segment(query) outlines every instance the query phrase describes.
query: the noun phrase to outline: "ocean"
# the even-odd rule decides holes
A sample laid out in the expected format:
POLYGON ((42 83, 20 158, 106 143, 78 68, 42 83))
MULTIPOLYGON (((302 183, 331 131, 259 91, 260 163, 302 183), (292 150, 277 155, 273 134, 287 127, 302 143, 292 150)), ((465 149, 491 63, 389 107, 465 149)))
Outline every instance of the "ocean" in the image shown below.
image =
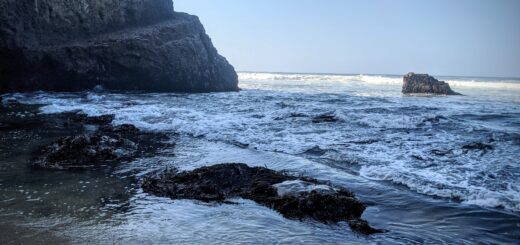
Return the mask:
MULTIPOLYGON (((336 244, 397 243, 518 243, 520 239, 520 79, 456 77, 437 77, 465 96, 401 95, 402 76, 380 75, 301 74, 240 72, 239 76, 241 92, 197 94, 163 94, 117 93, 100 89, 81 93, 40 93, 3 95, 4 101, 13 100, 26 104, 42 105, 37 113, 43 114, 82 111, 92 116, 115 114, 114 124, 131 123, 143 130, 168 134, 176 146, 156 155, 118 166, 108 175, 93 173, 52 173, 36 174, 44 181, 53 178, 47 187, 33 180, 35 174, 25 169, 26 158, 15 155, 0 161, 0 210, 5 221, 38 231, 46 238, 51 231, 53 239, 64 238, 81 243, 212 243, 239 243, 254 242, 262 244, 282 243, 336 244), (308 220, 287 220, 274 211, 247 200, 234 200, 237 204, 210 204, 187 200, 175 201, 146 195, 132 179, 139 179, 152 172, 167 168, 190 170, 198 167, 238 161, 253 166, 263 166, 321 180, 350 189, 368 206, 363 217, 376 227, 389 232, 366 237, 351 232, 347 224, 323 224, 308 220), (107 201, 101 193, 117 197, 107 201), (335 120, 319 121, 320 116, 326 116, 335 120), (125 183, 113 184, 123 178, 125 183)), ((23 120, 24 113, 13 115, 23 120)), ((9 151, 7 146, 0 151, 9 151)))

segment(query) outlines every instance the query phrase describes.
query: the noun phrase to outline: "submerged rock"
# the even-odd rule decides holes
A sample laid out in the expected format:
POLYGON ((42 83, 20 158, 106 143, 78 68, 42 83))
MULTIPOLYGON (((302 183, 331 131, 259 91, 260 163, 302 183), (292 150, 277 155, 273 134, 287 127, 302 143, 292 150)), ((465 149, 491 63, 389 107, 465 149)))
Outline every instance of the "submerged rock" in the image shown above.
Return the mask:
POLYGON ((445 156, 451 154, 455 153, 454 152, 453 149, 441 150, 443 149, 434 149, 430 152, 433 154, 439 156, 445 156))
POLYGON ((344 189, 336 189, 320 183, 313 179, 298 178, 261 167, 250 167, 244 164, 222 164, 202 168, 187 172, 168 171, 160 174, 156 177, 145 179, 142 185, 145 192, 159 196, 168 197, 174 199, 193 199, 208 202, 223 202, 231 198, 239 197, 252 200, 260 204, 276 210, 286 217, 298 219, 311 218, 325 223, 347 221, 352 229, 363 234, 370 234, 382 231, 370 227, 367 222, 360 218, 365 209, 365 205, 358 200, 352 193, 344 189))
POLYGON ((307 117, 309 116, 303 113, 295 112, 293 112, 291 113, 290 114, 278 117, 275 117, 274 120, 278 121, 283 120, 289 118, 295 119, 296 118, 302 118, 307 117))
POLYGON ((107 89, 164 92, 193 92, 238 91, 238 79, 234 68, 218 53, 197 17, 182 13, 174 12, 172 0, 86 0, 80 1, 52 0, 29 1, 25 0, 1 0, 0 8, 0 93, 36 91, 82 91, 101 86, 107 89))
POLYGON ((315 123, 325 123, 336 122, 339 120, 334 113, 327 113, 325 114, 324 114, 313 117, 312 122, 315 123))
POLYGON ((314 147, 309 149, 302 153, 315 156, 320 156, 324 155, 327 151, 327 150, 320 148, 322 147, 316 146, 314 147))
POLYGON ((297 112, 293 112, 289 114, 289 117, 294 118, 306 117, 309 116, 303 113, 297 112))
POLYGON ((493 146, 488 144, 480 143, 476 142, 478 143, 472 143, 464 145, 462 148, 468 150, 483 150, 481 151, 488 150, 493 150, 494 148, 493 146))
POLYGON ((86 114, 78 113, 73 117, 71 117, 71 120, 77 123, 91 124, 95 124, 99 125, 103 124, 107 124, 111 123, 114 119, 115 115, 111 114, 110 115, 92 116, 87 116, 86 114))
POLYGON ((483 155, 484 155, 490 151, 494 150, 494 149, 493 145, 486 144, 482 143, 471 143, 463 146, 462 148, 464 151, 464 153, 468 153, 470 151, 480 151, 482 156, 483 155))
POLYGON ((404 76, 404 81, 402 91, 403 94, 407 94, 422 93, 430 94, 453 95, 462 95, 453 91, 450 87, 448 83, 441 81, 439 81, 433 77, 426 74, 420 74, 410 73, 404 76))
POLYGON ((110 132, 122 134, 133 135, 138 134, 140 131, 137 127, 131 124, 121 124, 123 125, 114 126, 110 125, 106 125, 100 128, 100 130, 106 132, 110 132))

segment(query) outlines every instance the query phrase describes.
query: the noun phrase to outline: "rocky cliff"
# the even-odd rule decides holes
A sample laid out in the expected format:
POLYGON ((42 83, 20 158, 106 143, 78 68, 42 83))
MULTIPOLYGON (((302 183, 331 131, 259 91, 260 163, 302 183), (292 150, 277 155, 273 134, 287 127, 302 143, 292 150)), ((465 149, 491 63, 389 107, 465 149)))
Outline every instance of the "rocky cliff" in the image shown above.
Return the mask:
POLYGON ((441 81, 439 81, 433 77, 426 74, 421 74, 409 73, 404 76, 403 83, 402 93, 404 94, 425 93, 430 94, 453 95, 461 95, 458 93, 453 91, 450 87, 448 83, 441 81))
POLYGON ((172 0, 0 0, 0 93, 19 91, 76 91, 87 90, 99 85, 107 89, 124 90, 135 90, 155 92, 193 92, 234 91, 238 90, 238 79, 233 67, 218 53, 197 17, 182 13, 174 12, 172 0))

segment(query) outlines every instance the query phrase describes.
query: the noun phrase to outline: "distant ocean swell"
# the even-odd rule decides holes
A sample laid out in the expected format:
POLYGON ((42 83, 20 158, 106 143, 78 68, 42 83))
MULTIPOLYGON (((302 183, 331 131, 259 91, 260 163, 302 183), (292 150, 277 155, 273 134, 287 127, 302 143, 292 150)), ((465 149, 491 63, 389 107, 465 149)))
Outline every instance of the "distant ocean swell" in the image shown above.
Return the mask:
MULTIPOLYGON (((243 72, 239 74, 239 80, 275 81, 288 81, 311 82, 334 82, 338 83, 360 82, 377 85, 401 85, 403 81, 402 76, 384 75, 347 75, 325 74, 301 74, 279 73, 257 73, 243 72)), ((511 90, 520 91, 520 79, 516 79, 480 78, 452 77, 445 77, 439 76, 438 78, 449 83, 454 88, 486 89, 511 90)))

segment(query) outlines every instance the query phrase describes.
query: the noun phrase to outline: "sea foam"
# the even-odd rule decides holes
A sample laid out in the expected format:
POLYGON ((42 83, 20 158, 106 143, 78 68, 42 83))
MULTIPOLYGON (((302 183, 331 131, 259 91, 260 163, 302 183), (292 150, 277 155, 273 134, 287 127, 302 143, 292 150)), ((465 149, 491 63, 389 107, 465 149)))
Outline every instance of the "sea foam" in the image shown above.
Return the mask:
MULTIPOLYGON (((400 78, 392 76, 240 73, 242 91, 238 93, 186 94, 160 94, 114 93, 99 91, 79 93, 50 93, 10 94, 3 97, 25 103, 44 104, 41 113, 55 113, 80 110, 90 115, 115 114, 115 124, 131 123, 144 130, 179 134, 249 149, 254 151, 301 156, 338 167, 337 172, 347 167, 349 171, 369 180, 385 181, 406 186, 411 190, 422 194, 452 199, 473 205, 502 208, 518 212, 520 203, 520 175, 519 151, 520 119, 519 94, 512 92, 503 96, 490 96, 490 93, 503 94, 495 85, 475 90, 470 96, 440 97, 409 97, 400 95, 400 78), (492 145, 492 150, 485 152, 477 150, 464 150, 462 146, 476 142, 492 145), (332 114, 337 120, 333 122, 318 122, 312 119, 324 114, 332 114)), ((494 81, 464 81, 459 83, 495 84, 494 81)))

